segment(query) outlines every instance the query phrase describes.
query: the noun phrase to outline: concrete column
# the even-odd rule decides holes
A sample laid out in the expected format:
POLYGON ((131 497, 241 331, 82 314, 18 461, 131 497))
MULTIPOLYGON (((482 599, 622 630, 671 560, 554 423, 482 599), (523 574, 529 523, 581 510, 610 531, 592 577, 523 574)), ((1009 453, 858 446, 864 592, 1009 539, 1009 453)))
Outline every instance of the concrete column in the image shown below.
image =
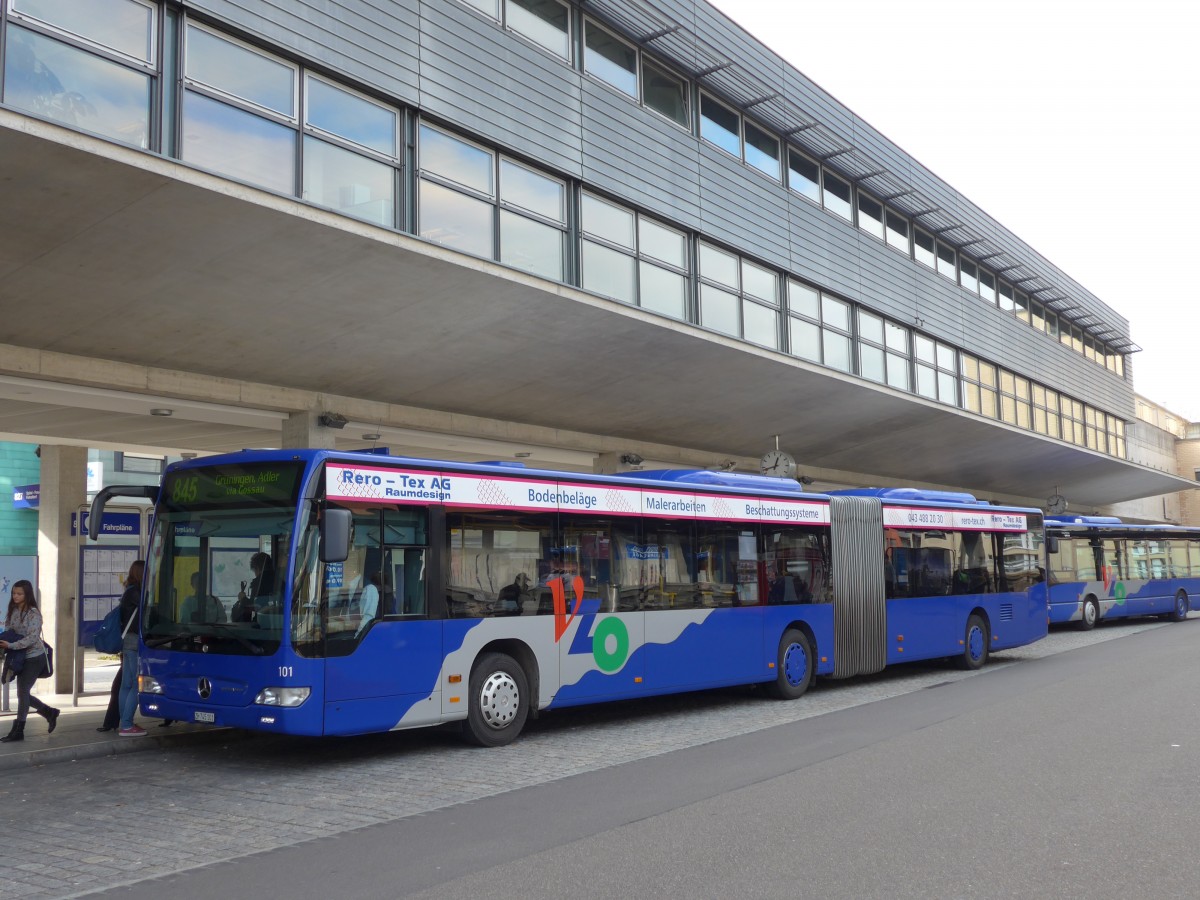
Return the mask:
POLYGON ((43 617, 43 634, 53 645, 55 652, 54 690, 58 693, 71 693, 75 668, 82 672, 82 665, 73 667, 78 581, 79 538, 71 535, 71 516, 86 500, 87 449, 82 447, 43 445, 41 449, 41 460, 38 538, 39 604, 43 617))
POLYGON ((282 448, 293 449, 333 449, 338 430, 320 425, 317 418, 322 414, 313 410, 291 414, 283 424, 282 431, 282 448))

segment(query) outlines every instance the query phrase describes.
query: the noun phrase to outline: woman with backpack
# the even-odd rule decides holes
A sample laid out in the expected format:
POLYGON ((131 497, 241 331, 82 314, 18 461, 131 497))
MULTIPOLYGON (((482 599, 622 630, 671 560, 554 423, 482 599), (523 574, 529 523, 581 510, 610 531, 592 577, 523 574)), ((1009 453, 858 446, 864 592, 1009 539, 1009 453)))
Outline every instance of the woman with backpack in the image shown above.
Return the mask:
POLYGON ((45 668, 47 662, 45 647, 41 637, 42 618, 31 581, 22 579, 13 584, 4 623, 4 631, 8 639, 0 641, 0 648, 8 654, 24 650, 24 662, 16 677, 18 697, 17 716, 8 735, 0 738, 0 742, 22 741, 28 712, 30 706, 48 721, 48 733, 54 731, 60 711, 42 702, 31 694, 32 687, 45 668))
POLYGON ((119 721, 118 736, 146 736, 146 731, 132 721, 137 711, 138 634, 137 624, 134 620, 139 609, 145 564, 144 560, 136 560, 131 564, 126 580, 126 587, 119 604, 121 623, 124 635, 121 654, 121 682, 118 699, 119 721))

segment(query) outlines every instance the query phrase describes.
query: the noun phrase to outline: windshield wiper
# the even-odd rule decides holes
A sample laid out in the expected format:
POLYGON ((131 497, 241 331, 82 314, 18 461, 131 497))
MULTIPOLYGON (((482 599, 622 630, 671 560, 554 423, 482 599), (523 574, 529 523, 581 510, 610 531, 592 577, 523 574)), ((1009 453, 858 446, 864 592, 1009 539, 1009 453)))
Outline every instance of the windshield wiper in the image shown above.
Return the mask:
MULTIPOLYGON (((261 655, 265 652, 262 647, 237 634, 226 635, 232 638, 256 655, 261 655)), ((232 629, 238 627, 231 623, 208 623, 207 627, 218 629, 232 629)))
POLYGON ((182 631, 166 635, 147 638, 144 641, 147 647, 159 647, 168 645, 182 638, 195 636, 195 632, 189 631, 182 631))

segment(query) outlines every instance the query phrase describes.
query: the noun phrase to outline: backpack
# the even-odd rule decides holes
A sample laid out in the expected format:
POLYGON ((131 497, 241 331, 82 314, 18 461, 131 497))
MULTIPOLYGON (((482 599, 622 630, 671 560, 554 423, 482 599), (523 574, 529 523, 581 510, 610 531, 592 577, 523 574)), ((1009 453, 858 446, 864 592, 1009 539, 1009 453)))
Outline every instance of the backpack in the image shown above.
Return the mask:
POLYGON ((122 649, 123 643, 123 631, 121 625, 121 615, 119 604, 111 610, 104 618, 93 640, 93 645, 98 652, 109 654, 119 653, 122 649))

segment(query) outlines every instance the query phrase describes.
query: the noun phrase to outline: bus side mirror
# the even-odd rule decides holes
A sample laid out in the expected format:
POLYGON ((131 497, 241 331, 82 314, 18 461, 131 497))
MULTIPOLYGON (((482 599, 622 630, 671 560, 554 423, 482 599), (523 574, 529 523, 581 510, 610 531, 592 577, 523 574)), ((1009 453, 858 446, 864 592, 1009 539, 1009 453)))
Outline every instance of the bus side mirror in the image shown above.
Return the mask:
POLYGON ((333 563, 345 561, 349 555, 352 518, 351 510, 327 507, 321 519, 320 534, 320 562, 333 563))
POLYGON ((1048 553, 1053 554, 1059 552, 1059 545, 1058 538, 1054 536, 1046 536, 1046 548, 1048 553))

